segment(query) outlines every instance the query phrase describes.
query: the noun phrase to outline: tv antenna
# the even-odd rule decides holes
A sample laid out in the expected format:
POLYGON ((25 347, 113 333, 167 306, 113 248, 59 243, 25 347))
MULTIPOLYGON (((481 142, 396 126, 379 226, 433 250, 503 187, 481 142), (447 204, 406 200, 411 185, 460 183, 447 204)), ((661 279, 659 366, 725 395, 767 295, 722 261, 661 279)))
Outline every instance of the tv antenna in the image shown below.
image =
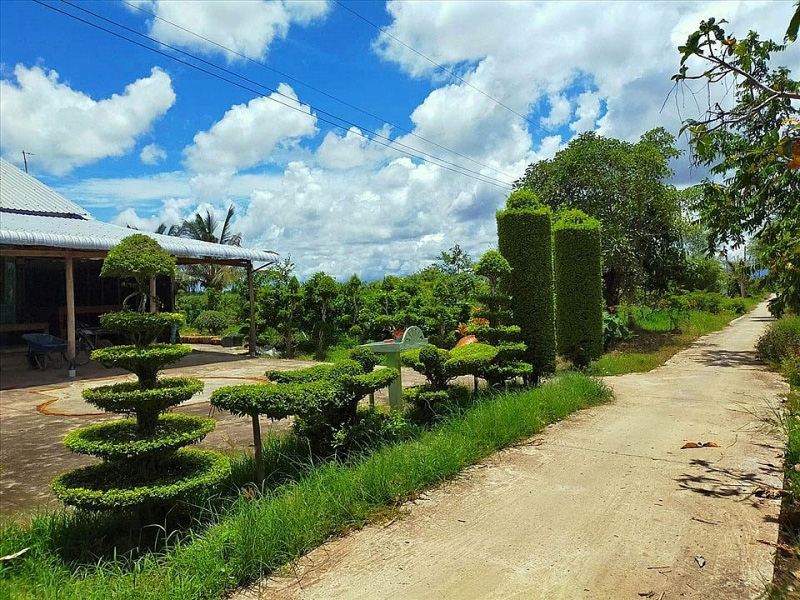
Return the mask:
POLYGON ((23 159, 24 163, 24 169, 26 173, 28 173, 28 169, 27 156, 34 156, 34 153, 28 152, 24 150, 22 150, 23 159))

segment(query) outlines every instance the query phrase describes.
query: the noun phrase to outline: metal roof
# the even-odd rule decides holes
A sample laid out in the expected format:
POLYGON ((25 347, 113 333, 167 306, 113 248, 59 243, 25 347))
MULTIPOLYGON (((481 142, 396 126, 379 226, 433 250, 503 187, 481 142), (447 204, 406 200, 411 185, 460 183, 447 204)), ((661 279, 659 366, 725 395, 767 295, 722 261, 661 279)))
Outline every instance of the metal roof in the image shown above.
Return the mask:
POLYGON ((4 209, 28 211, 35 213, 53 213, 65 215, 69 214, 87 218, 91 218, 88 212, 62 195, 0 157, 0 206, 4 209))
POLYGON ((168 252, 176 257, 203 260, 237 260, 263 263, 273 261, 275 255, 269 252, 133 230, 93 219, 88 212, 3 159, 0 160, 0 244, 4 246, 26 246, 87 251, 107 251, 123 239, 135 233, 143 233, 153 238, 168 252))

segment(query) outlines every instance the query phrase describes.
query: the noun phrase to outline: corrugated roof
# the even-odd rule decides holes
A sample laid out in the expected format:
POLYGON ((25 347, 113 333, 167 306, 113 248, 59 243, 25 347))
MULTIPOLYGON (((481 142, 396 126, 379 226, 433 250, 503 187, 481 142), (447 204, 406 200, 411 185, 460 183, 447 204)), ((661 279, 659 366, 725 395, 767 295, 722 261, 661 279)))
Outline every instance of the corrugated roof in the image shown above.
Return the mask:
POLYGON ((79 216, 83 218, 91 218, 87 211, 57 192, 0 157, 0 208, 27 211, 34 213, 55 213, 65 215, 69 214, 79 216))
POLYGON ((217 260, 240 260, 262 263, 274 260, 274 254, 268 252, 134 230, 93 219, 86 211, 24 172, 0 159, 2 177, 0 203, 0 245, 45 247, 61 249, 107 251, 123 239, 135 233, 143 233, 153 238, 170 254, 183 258, 217 260), (24 204, 26 197, 35 197, 31 204, 24 204))

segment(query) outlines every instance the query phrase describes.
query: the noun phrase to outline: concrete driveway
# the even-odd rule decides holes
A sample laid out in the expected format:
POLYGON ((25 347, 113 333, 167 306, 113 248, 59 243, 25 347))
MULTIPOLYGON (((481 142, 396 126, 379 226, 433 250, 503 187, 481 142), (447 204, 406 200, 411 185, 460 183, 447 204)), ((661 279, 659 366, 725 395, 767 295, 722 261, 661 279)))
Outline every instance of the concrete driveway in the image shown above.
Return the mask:
POLYGON ((241 591, 236 599, 501 599, 728 599, 753 598, 763 591, 773 572, 773 543, 777 541, 780 499, 770 499, 764 490, 782 487, 781 459, 783 443, 778 432, 765 424, 788 387, 755 361, 754 343, 770 321, 764 303, 720 332, 706 336, 656 370, 607 379, 616 392, 616 403, 583 412, 551 427, 535 442, 501 452, 452 483, 430 492, 427 499, 408 505, 406 518, 376 524, 312 551, 288 576, 278 577, 241 591), (681 449, 688 442, 714 442, 710 447, 681 449))

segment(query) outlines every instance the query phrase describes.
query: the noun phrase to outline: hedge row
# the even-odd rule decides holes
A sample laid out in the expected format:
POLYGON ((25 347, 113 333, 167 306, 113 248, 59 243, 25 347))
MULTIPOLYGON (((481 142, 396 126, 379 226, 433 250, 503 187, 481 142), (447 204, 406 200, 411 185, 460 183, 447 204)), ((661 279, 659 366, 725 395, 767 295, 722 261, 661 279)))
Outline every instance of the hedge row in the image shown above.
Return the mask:
POLYGON ((512 267, 512 276, 505 278, 505 290, 512 298, 512 309, 515 321, 521 330, 521 337, 527 348, 524 358, 533 367, 532 376, 536 378, 555 371, 556 346, 554 316, 554 292, 551 229, 551 212, 549 208, 538 204, 534 195, 526 191, 519 191, 511 195, 507 202, 508 209, 496 213, 499 249, 512 267))
POLYGON ((588 217, 580 210, 570 210, 564 212, 553 227, 556 312, 556 328, 557 352, 569 359, 577 366, 587 366, 590 361, 599 357, 603 353, 602 272, 600 225, 598 220, 588 217))

